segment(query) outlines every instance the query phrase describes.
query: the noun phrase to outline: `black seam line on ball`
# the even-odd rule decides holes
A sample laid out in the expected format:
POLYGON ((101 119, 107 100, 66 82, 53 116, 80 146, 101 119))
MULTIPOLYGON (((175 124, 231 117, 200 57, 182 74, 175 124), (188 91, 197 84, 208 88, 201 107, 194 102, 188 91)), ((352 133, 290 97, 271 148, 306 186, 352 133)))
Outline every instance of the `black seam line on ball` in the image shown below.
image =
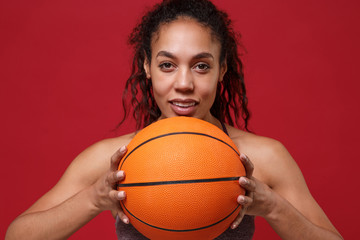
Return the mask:
POLYGON ((174 133, 169 133, 157 136, 149 139, 143 142, 134 148, 124 159, 121 163, 119 170, 121 170, 122 166, 128 157, 136 150, 143 145, 151 141, 168 136, 175 135, 184 135, 188 134, 193 135, 197 135, 209 137, 213 139, 217 140, 223 143, 229 147, 239 156, 241 155, 230 145, 224 141, 220 139, 210 135, 202 133, 194 132, 172 132, 174 133))
POLYGON ((202 179, 184 180, 166 181, 148 182, 132 183, 128 183, 118 184, 117 187, 134 187, 147 186, 166 185, 183 184, 202 183, 213 182, 232 181, 239 180, 240 177, 225 177, 223 178, 218 178, 202 179))
POLYGON ((166 231, 175 232, 185 232, 196 231, 204 229, 209 228, 218 224, 225 220, 229 217, 241 206, 240 204, 230 213, 222 219, 214 223, 202 227, 190 229, 169 229, 155 226, 148 223, 142 220, 137 217, 126 208, 125 204, 121 201, 121 204, 122 206, 128 213, 139 221, 151 227, 162 230, 166 231))

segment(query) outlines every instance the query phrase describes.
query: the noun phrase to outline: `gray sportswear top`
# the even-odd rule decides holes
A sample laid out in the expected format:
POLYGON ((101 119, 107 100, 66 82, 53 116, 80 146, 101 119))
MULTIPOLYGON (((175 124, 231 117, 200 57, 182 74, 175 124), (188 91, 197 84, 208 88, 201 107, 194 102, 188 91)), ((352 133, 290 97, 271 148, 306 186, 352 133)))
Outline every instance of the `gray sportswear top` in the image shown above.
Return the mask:
MULTIPOLYGON (((248 240, 252 239, 254 232, 255 228, 254 221, 254 217, 252 216, 245 215, 242 221, 239 226, 235 229, 230 229, 230 228, 218 237, 217 236, 216 240, 229 240, 233 239, 240 240, 248 240)), ((116 232, 118 240, 144 240, 148 239, 139 232, 130 224, 124 224, 117 216, 115 224, 116 228, 116 232)))

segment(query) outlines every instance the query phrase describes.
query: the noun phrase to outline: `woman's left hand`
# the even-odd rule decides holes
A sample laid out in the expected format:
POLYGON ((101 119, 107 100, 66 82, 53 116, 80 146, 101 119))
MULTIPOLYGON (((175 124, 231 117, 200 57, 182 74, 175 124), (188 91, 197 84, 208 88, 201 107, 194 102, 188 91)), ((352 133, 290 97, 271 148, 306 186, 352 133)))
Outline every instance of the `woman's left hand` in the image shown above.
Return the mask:
POLYGON ((254 166, 250 160, 245 154, 241 154, 240 158, 245 168, 246 172, 246 176, 239 179, 239 183, 246 191, 246 195, 240 195, 237 199, 238 203, 242 205, 242 208, 238 216, 234 221, 231 226, 232 229, 235 229, 240 223, 245 215, 266 216, 271 210, 275 200, 274 201, 273 195, 274 193, 269 186, 253 177, 254 166))

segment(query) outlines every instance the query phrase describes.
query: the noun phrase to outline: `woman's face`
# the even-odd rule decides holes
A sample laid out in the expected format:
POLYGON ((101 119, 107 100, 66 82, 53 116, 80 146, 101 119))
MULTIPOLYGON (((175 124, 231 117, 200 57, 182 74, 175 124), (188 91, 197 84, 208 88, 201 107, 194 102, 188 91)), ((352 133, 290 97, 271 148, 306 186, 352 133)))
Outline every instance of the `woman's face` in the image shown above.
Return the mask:
POLYGON ((218 82, 221 81, 226 71, 226 64, 220 65, 219 61, 220 57, 220 44, 218 40, 211 35, 211 31, 208 27, 204 27, 195 20, 188 18, 180 18, 172 22, 161 26, 157 34, 154 35, 152 41, 152 54, 151 65, 147 61, 144 65, 147 77, 152 79, 153 91, 154 97, 162 114, 160 118, 164 118, 178 116, 189 116, 199 118, 211 122, 215 121, 210 113, 210 109, 214 101, 218 82))

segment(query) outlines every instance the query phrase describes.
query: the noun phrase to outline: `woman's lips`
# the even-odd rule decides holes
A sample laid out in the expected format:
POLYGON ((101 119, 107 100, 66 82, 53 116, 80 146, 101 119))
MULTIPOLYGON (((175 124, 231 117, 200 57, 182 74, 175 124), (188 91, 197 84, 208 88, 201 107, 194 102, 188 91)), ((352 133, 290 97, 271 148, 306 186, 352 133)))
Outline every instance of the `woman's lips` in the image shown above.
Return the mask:
POLYGON ((172 109, 177 115, 184 116, 188 116, 192 115, 195 111, 196 107, 198 103, 196 101, 192 100, 174 100, 169 102, 172 109))

